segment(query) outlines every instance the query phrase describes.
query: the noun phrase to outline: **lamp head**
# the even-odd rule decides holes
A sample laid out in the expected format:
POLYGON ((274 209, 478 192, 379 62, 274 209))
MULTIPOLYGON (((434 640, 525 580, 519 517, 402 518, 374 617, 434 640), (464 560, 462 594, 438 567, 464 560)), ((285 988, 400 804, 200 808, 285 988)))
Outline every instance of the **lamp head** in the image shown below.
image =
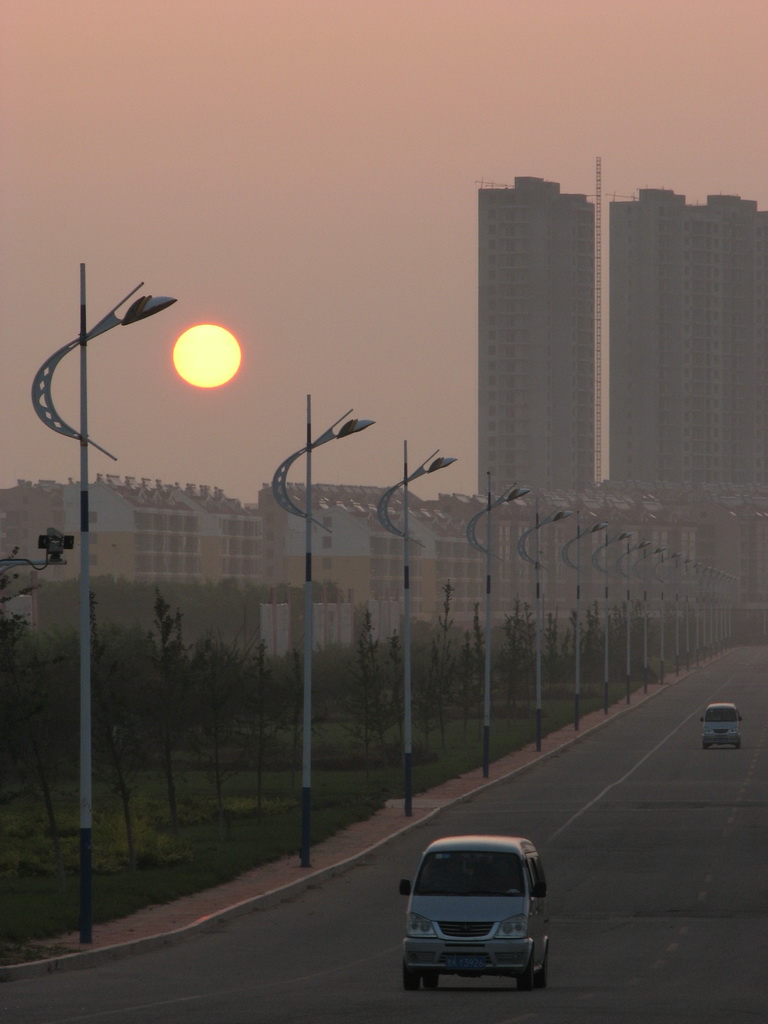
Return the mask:
POLYGON ((422 476, 440 470, 458 460, 453 457, 443 457, 433 458, 438 453, 435 452, 420 466, 414 471, 408 475, 406 483, 416 479, 422 476))
POLYGON ((605 521, 601 521, 593 525, 588 532, 591 533, 596 533, 608 528, 609 524, 605 521))
POLYGON ((425 473, 431 473, 443 468, 458 460, 454 457, 437 457, 427 468, 425 473))
POLYGON ((530 493, 530 488, 514 486, 504 498, 504 501, 509 502, 513 501, 530 493))
POLYGON ((122 325, 127 325, 148 317, 167 308, 177 301, 175 298, 163 296, 156 297, 150 296, 141 296, 132 303, 121 320, 122 325))
POLYGON ((354 418, 349 420, 341 427, 336 435, 337 438, 345 437, 363 430, 372 425, 375 421, 368 419, 362 419, 354 418))

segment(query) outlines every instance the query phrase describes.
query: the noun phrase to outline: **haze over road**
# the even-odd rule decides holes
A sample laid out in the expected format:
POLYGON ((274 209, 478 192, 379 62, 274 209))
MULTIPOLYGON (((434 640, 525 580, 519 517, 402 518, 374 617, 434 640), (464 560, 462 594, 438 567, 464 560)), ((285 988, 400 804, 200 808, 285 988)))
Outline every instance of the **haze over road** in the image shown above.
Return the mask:
POLYGON ((768 775, 768 648, 745 648, 730 653, 538 765, 452 808, 380 849, 368 862, 278 907, 244 916, 183 944, 83 971, 19 981, 0 988, 0 1020, 21 1024, 139 1024, 321 1024, 344 1021, 377 1024, 416 1020, 421 1024, 570 1024, 752 1022, 766 1020, 765 965, 768 960, 768 878, 766 870, 768 775), (437 991, 404 992, 399 962, 406 901, 397 894, 399 878, 412 875, 421 849, 436 836, 465 831, 530 835, 542 853, 550 885, 550 986, 545 990, 518 993, 513 980, 443 978, 437 991), (742 749, 701 750, 699 715, 711 700, 735 700, 744 715, 742 749))

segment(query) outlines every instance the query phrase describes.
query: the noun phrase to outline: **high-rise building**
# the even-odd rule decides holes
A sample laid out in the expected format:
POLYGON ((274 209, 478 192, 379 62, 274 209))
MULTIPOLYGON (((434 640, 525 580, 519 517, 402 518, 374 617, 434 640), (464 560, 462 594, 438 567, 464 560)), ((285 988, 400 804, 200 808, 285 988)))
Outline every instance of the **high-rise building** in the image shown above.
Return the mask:
POLYGON ((685 197, 663 189, 643 189, 638 200, 611 202, 610 242, 610 479, 701 484, 763 484, 768 482, 768 322, 766 318, 768 231, 768 212, 759 212, 755 202, 727 195, 709 195, 706 205, 687 205, 685 197))
POLYGON ((561 194, 559 184, 532 177, 516 177, 514 187, 489 186, 479 188, 479 370, 478 392, 479 492, 485 492, 488 471, 496 491, 516 481, 525 486, 550 489, 579 488, 593 482, 595 433, 594 352, 594 205, 582 194, 561 194))

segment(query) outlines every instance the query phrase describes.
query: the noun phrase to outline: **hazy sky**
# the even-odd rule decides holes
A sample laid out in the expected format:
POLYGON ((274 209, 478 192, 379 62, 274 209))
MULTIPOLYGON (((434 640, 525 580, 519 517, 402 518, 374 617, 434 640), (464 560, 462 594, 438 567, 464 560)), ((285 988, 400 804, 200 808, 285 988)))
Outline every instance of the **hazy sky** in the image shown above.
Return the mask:
MULTIPOLYGON (((316 481, 389 485, 401 474, 404 439, 414 466, 438 448, 460 462, 415 489, 420 495, 476 491, 476 191, 479 180, 512 184, 517 174, 558 181, 566 192, 594 193, 595 156, 602 156, 606 252, 608 200, 647 187, 668 187, 698 203, 713 193, 739 194, 768 209, 768 2, 756 0, 0 0, 0 281, 3 383, 0 488, 20 478, 79 478, 78 445, 44 427, 33 411, 29 389, 38 366, 79 332, 79 263, 87 264, 89 327, 142 279, 148 292, 177 296, 177 304, 154 318, 96 339, 89 347, 89 428, 94 440, 120 457, 116 463, 91 448, 91 478, 98 472, 213 485, 251 502, 282 460, 305 443, 306 394, 312 394, 315 437, 350 408, 377 424, 358 437, 333 443, 314 454, 316 481), (212 391, 195 389, 178 379, 170 358, 175 337, 196 322, 218 322, 238 335, 245 352, 236 381, 212 391)), ((78 427, 78 354, 74 351, 56 370, 53 392, 59 414, 78 427)))

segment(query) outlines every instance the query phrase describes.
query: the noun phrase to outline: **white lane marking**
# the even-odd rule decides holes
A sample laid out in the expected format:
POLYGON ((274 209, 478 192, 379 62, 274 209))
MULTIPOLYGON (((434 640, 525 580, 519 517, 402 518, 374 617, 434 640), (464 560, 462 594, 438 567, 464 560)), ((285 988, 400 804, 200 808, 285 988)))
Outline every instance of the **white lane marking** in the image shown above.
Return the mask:
MULTIPOLYGON (((622 784, 640 767, 651 757, 673 736, 692 719, 700 713, 695 710, 685 718, 653 748, 649 751, 631 768, 621 777, 607 786, 596 796, 587 803, 550 836, 548 842, 553 840, 602 799, 608 792, 622 784)), ((726 687, 729 683, 718 687, 717 693, 726 687)))

